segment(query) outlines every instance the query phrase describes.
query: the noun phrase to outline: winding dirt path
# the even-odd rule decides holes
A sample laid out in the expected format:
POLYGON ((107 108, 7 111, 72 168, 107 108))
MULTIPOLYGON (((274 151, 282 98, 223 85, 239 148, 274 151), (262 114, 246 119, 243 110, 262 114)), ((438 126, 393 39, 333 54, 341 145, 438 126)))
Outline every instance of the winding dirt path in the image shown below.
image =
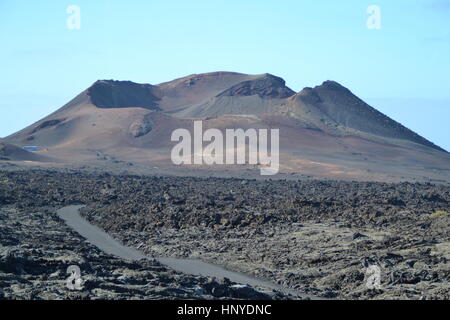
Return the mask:
POLYGON ((316 297, 306 295, 291 289, 283 288, 273 283, 266 281, 257 279, 244 274, 230 271, 219 266, 197 260, 172 258, 153 258, 147 256, 135 249, 123 245, 98 227, 91 224, 80 215, 78 210, 85 206, 70 206, 62 208, 57 211, 58 216, 70 227, 92 244, 107 253, 126 260, 134 261, 144 259, 155 259, 164 265, 174 270, 184 273, 194 275, 199 275, 208 277, 227 278, 233 282, 272 290, 276 290, 302 298, 319 299, 316 297))

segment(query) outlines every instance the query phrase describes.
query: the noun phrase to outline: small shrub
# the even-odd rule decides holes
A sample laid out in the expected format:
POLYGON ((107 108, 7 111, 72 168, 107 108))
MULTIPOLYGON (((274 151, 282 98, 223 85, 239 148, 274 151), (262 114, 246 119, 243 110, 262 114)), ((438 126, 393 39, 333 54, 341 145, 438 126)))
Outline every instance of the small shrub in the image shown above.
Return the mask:
POLYGON ((0 184, 11 184, 9 180, 7 179, 0 179, 0 184))
POLYGON ((432 218, 445 217, 449 215, 449 213, 443 210, 438 210, 432 214, 429 215, 430 218, 432 218))

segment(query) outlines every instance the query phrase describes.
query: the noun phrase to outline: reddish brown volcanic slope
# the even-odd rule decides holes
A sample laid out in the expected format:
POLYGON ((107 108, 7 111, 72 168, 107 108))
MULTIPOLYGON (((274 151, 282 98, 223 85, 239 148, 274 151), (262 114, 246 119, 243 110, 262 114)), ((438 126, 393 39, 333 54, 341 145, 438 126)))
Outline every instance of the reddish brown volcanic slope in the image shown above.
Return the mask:
POLYGON ((450 182, 450 155, 444 150, 366 104, 349 90, 330 80, 314 88, 306 88, 297 93, 288 88, 283 79, 269 74, 251 75, 228 72, 215 72, 206 74, 193 75, 157 85, 139 84, 128 81, 99 80, 56 112, 28 127, 4 139, 4 141, 17 146, 34 145, 45 151, 38 151, 32 155, 56 159, 52 165, 72 167, 99 168, 110 170, 130 170, 138 173, 215 174, 229 176, 250 176, 260 174, 255 166, 176 167, 171 164, 170 157, 171 147, 175 144, 169 141, 172 131, 178 128, 192 129, 194 119, 203 119, 204 128, 232 129, 243 128, 280 128, 280 177, 307 175, 330 178, 364 180, 425 180, 450 182))

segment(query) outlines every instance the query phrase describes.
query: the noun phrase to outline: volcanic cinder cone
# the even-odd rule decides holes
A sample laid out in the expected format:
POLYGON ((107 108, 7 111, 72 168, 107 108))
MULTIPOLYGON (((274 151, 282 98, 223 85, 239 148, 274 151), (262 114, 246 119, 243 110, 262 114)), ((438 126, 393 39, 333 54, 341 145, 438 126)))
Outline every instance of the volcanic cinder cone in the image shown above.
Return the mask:
POLYGON ((327 81, 314 88, 306 88, 297 93, 288 88, 283 79, 269 74, 251 75, 228 72, 216 72, 204 74, 196 74, 157 85, 139 84, 127 81, 100 80, 51 115, 3 140, 19 147, 32 144, 46 151, 46 160, 52 158, 61 166, 89 166, 111 170, 126 168, 141 173, 151 172, 155 168, 164 173, 209 175, 219 173, 230 176, 256 175, 260 173, 255 166, 203 166, 196 168, 187 166, 175 167, 170 160, 171 149, 175 143, 170 140, 173 130, 180 128, 192 129, 194 120, 203 120, 204 129, 212 128, 225 129, 271 128, 280 129, 280 177, 304 175, 327 178, 386 181, 407 180, 419 180, 450 181, 450 155, 446 151, 373 108, 357 97, 348 89, 333 81, 327 81))

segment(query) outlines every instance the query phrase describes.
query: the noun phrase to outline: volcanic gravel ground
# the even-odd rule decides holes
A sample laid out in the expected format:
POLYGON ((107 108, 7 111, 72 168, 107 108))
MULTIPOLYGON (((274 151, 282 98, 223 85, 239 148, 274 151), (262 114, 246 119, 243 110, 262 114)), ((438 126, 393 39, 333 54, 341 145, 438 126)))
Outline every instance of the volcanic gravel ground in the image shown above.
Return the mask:
POLYGON ((65 173, 45 171, 0 172, 0 203, 14 205, 22 211, 42 206, 59 207, 72 204, 86 204, 83 214, 86 218, 129 246, 133 246, 153 256, 172 256, 197 258, 225 266, 232 270, 247 272, 304 292, 327 297, 358 299, 449 299, 450 257, 450 186, 406 182, 398 184, 326 181, 260 181, 235 179, 125 176, 104 174, 65 173), (366 288, 366 267, 375 264, 381 268, 381 289, 373 290, 366 288))
MULTIPOLYGON (((247 286, 234 283, 226 280, 182 274, 169 269, 155 260, 126 261, 104 253, 89 243, 60 220, 52 207, 37 207, 29 203, 40 202, 38 196, 24 205, 19 201, 12 204, 5 204, 5 193, 19 195, 22 200, 26 198, 14 182, 10 182, 2 176, 0 180, 0 251, 0 299, 28 300, 95 300, 162 299, 166 300, 179 299, 194 299, 198 300, 209 299, 287 299, 288 297, 276 291, 263 292, 247 286), (74 265, 81 269, 82 290, 71 290, 67 289, 68 267, 74 265)), ((46 186, 51 188, 51 184, 40 180, 46 186)), ((26 182, 26 178, 16 181, 26 182)), ((9 203, 13 200, 8 195, 9 203)))

